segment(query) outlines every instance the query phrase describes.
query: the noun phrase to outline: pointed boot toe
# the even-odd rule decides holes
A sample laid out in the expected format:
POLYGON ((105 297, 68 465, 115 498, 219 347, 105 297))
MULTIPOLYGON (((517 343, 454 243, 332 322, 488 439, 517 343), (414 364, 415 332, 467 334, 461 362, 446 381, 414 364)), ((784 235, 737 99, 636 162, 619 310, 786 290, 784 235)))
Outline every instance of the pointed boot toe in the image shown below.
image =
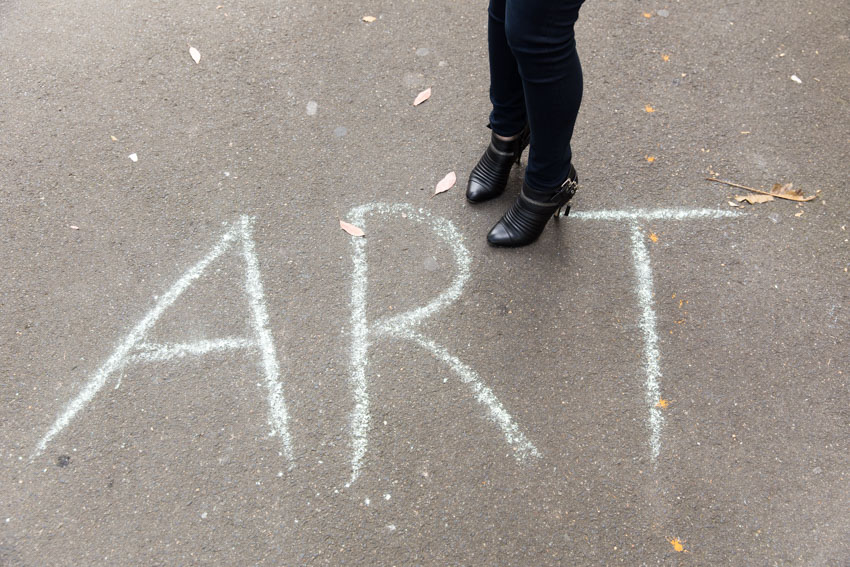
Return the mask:
POLYGON ((508 228, 500 221, 488 232, 487 240, 490 245, 498 247, 509 247, 513 246, 513 240, 508 228))
POLYGON ((481 182, 480 180, 470 177, 467 187, 466 194, 467 200, 473 203, 478 203, 483 202, 492 198, 493 191, 492 191, 491 186, 481 182))

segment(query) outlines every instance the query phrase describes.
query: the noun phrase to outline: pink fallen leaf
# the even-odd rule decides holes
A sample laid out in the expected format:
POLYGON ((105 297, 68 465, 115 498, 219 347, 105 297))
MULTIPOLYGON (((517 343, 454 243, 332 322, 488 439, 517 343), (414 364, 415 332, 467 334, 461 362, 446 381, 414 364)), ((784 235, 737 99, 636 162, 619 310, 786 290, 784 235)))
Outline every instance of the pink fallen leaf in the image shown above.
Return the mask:
POLYGON ((431 95, 432 91, 430 87, 429 88, 419 93, 415 99, 413 103, 414 106, 417 106, 429 99, 431 95))
POLYGON ((435 189, 434 195, 447 191, 454 186, 457 180, 456 175, 454 171, 452 171, 439 181, 435 189))
POLYGON ((365 235, 363 230, 351 224, 341 220, 339 222, 340 228, 349 234, 356 237, 364 237, 365 235))

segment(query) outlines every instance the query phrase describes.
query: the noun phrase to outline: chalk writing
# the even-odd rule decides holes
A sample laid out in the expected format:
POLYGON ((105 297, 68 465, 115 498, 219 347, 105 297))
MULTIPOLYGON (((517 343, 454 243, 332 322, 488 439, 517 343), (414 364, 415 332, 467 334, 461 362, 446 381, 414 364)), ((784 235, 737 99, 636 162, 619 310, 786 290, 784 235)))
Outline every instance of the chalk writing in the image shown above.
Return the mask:
POLYGON ((185 272, 157 302, 154 306, 117 346, 110 357, 91 377, 79 393, 60 414, 38 444, 32 457, 42 453, 53 438, 63 430, 103 387, 109 379, 131 364, 146 362, 161 362, 190 356, 199 357, 210 353, 232 350, 241 350, 258 356, 261 370, 268 390, 269 422, 271 433, 281 438, 285 455, 291 466, 293 462, 292 444, 288 426, 288 417, 276 354, 268 324, 268 317, 256 254, 252 237, 252 218, 244 215, 237 224, 230 228, 208 254, 185 272), (244 289, 247 299, 252 335, 248 337, 230 337, 183 344, 154 344, 146 342, 146 336, 155 323, 174 302, 194 283, 202 276, 207 268, 238 242, 240 244, 245 270, 244 289))
POLYGON ((486 408, 488 417, 501 429, 506 441, 514 450, 517 460, 541 456, 535 447, 525 436, 490 388, 483 383, 473 369, 451 354, 445 348, 419 333, 416 329, 423 321, 459 298, 469 277, 470 254, 463 244, 463 237, 448 220, 404 204, 370 204, 351 209, 348 218, 358 226, 364 228, 367 215, 401 218, 429 226, 436 235, 444 241, 454 256, 457 271, 449 287, 429 303, 401 314, 370 322, 366 318, 368 277, 367 254, 367 239, 352 239, 354 268, 351 300, 352 310, 351 382, 354 393, 355 406, 351 417, 352 455, 350 484, 358 478, 367 449, 370 420, 367 372, 370 346, 374 340, 381 338, 403 339, 419 345, 448 366, 472 392, 474 398, 486 408))
MULTIPOLYGON (((269 326, 268 315, 252 233, 253 218, 244 215, 239 222, 229 228, 207 255, 190 268, 158 299, 153 307, 117 345, 111 355, 90 377, 76 397, 69 402, 37 445, 32 457, 40 455, 55 436, 62 432, 109 381, 117 375, 115 388, 119 388, 121 371, 131 365, 163 362, 229 351, 237 351, 256 357, 267 388, 270 434, 281 437, 285 459, 294 467, 293 449, 278 361, 269 326), (146 339, 153 326, 184 292, 204 274, 210 265, 234 247, 241 253, 245 269, 244 287, 251 332, 247 337, 223 337, 186 343, 151 343, 146 339)), ((486 416, 497 426, 518 461, 541 456, 496 396, 473 369, 419 330, 422 323, 457 300, 469 279, 471 258, 461 235, 450 221, 405 204, 378 204, 358 206, 350 211, 348 219, 363 229, 369 217, 401 219, 427 226, 452 252, 456 270, 450 284, 430 302, 400 314, 369 321, 367 317, 368 271, 367 253, 368 239, 353 238, 351 312, 350 382, 353 396, 353 407, 350 419, 352 457, 349 485, 358 479, 367 453, 370 426, 369 353, 375 342, 381 339, 403 340, 417 345, 440 361, 468 387, 472 398, 484 407, 486 416)), ((663 421, 661 394, 661 357, 653 298, 653 278, 649 255, 639 221, 670 221, 730 218, 742 213, 708 209, 658 209, 652 210, 575 212, 571 218, 581 220, 629 222, 631 230, 631 247, 636 277, 635 293, 640 309, 639 323, 644 339, 645 398, 649 408, 650 446, 653 462, 660 455, 663 421)))
POLYGON ((675 220, 718 219, 739 216, 739 212, 710 209, 666 209, 644 210, 640 209, 631 211, 592 211, 575 213, 570 217, 585 220, 630 221, 632 253, 636 277, 636 287, 635 292, 641 311, 639 325, 643 333, 644 343, 645 399, 649 409, 650 447, 651 460, 655 462, 661 451, 661 436, 664 418, 660 408, 661 392, 660 380, 662 375, 660 368, 661 353, 658 347, 658 337, 656 329, 656 316, 653 304, 653 280, 649 254, 638 221, 644 220, 675 220))

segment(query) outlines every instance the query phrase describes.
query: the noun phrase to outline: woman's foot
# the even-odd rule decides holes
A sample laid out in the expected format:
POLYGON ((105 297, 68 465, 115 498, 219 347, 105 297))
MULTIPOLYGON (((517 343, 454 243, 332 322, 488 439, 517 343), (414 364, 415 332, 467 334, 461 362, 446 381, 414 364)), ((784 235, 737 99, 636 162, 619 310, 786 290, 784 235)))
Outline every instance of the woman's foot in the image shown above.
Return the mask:
POLYGON ((530 131, 527 125, 521 132, 511 137, 502 137, 492 132, 490 144, 470 174, 466 193, 466 197, 470 202, 477 203, 492 199, 502 194, 507 184, 511 168, 514 163, 519 163, 522 152, 528 145, 530 138, 530 131))
POLYGON ((490 231, 487 238, 489 244, 499 247, 515 247, 524 246, 532 243, 539 237, 548 221, 553 216, 557 219, 561 214, 562 209, 566 206, 563 216, 568 214, 570 208, 566 204, 574 195, 578 187, 578 178, 574 167, 570 165, 570 170, 567 180, 554 192, 544 192, 531 189, 527 184, 523 183, 522 191, 513 205, 490 231))

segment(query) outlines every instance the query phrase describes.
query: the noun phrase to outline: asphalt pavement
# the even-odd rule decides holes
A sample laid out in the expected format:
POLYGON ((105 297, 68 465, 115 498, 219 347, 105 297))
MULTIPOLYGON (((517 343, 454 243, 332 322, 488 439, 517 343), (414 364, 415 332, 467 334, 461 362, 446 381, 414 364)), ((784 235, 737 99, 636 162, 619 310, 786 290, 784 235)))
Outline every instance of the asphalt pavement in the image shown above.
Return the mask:
POLYGON ((0 2, 0 565, 689 565, 850 566, 850 204, 845 200, 850 152, 850 12, 844 0, 752 2, 587 1, 576 29, 586 87, 573 144, 581 185, 568 218, 549 224, 537 244, 513 251, 488 248, 484 237, 519 189, 522 169, 514 169, 506 196, 474 207, 462 198, 466 178, 488 141, 486 1, 127 1, 0 2), (738 202, 734 197, 756 194, 705 178, 711 177, 762 190, 789 183, 810 201, 738 202), (453 171, 458 185, 436 196, 435 185, 453 171), (341 231, 340 220, 364 230, 361 238, 341 231), (414 107, 413 98, 430 87, 431 99, 414 107))

